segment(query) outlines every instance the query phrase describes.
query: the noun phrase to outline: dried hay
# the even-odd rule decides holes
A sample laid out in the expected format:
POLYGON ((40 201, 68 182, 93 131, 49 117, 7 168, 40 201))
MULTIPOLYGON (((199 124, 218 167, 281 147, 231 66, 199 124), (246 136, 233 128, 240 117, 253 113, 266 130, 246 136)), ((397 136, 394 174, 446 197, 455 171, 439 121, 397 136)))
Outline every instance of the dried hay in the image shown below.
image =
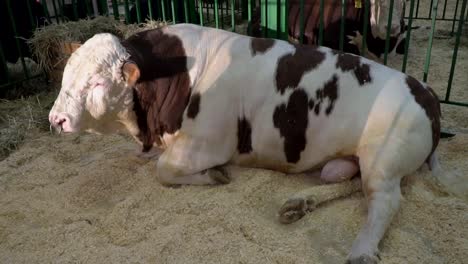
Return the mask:
POLYGON ((171 22, 165 21, 146 20, 146 22, 144 23, 136 24, 122 25, 122 30, 124 40, 125 39, 136 33, 151 29, 160 28, 166 26, 171 22))
POLYGON ((52 104, 55 97, 51 94, 42 93, 31 97, 12 100, 0 99, 0 160, 2 160, 8 156, 11 152, 15 151, 24 140, 29 133, 40 131, 46 131, 49 129, 48 120, 48 113, 49 109, 52 104))
POLYGON ((28 42, 31 47, 33 55, 37 58, 41 69, 49 72, 59 63, 64 59, 60 53, 61 46, 66 43, 82 43, 93 36, 98 33, 110 33, 115 35, 120 38, 126 38, 133 34, 144 30, 162 27, 166 25, 166 22, 158 21, 147 21, 141 24, 133 24, 127 25, 110 17, 99 16, 93 19, 85 19, 58 24, 54 24, 49 26, 40 28, 35 31, 32 37, 28 42))

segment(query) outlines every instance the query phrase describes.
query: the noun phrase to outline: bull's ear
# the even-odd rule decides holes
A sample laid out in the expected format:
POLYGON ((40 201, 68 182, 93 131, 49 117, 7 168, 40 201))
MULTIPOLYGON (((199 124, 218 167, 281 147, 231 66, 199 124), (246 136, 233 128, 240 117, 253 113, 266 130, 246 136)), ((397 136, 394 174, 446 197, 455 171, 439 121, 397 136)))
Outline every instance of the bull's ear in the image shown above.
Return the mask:
POLYGON ((132 87, 133 86, 134 86, 140 77, 140 71, 137 65, 133 62, 125 62, 122 68, 122 70, 123 76, 127 84, 128 85, 132 87))

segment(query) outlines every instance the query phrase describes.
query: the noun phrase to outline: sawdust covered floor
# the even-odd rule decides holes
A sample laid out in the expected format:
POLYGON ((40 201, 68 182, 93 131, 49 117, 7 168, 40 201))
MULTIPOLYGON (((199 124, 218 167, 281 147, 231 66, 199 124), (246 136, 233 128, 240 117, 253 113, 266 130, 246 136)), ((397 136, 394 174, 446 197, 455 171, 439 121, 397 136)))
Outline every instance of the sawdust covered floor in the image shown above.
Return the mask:
MULTIPOLYGON (((125 137, 117 135, 105 137, 93 135, 69 136, 53 136, 42 133, 0 163, 0 263, 271 263, 343 263, 352 243, 366 215, 363 193, 325 204, 290 226, 278 224, 276 213, 283 201, 296 191, 317 184, 317 180, 305 175, 286 175, 265 170, 227 167, 234 179, 226 186, 165 188, 154 180, 154 162, 138 158, 134 155, 135 145, 125 137)), ((467 153, 468 135, 461 135, 441 143, 439 151, 442 165, 465 178, 459 178, 458 198, 437 183, 426 168, 408 177, 402 188, 404 198, 401 208, 381 245, 382 263, 465 263, 468 259, 468 220, 467 153)), ((317 186, 317 194, 335 190, 330 186, 317 186)))

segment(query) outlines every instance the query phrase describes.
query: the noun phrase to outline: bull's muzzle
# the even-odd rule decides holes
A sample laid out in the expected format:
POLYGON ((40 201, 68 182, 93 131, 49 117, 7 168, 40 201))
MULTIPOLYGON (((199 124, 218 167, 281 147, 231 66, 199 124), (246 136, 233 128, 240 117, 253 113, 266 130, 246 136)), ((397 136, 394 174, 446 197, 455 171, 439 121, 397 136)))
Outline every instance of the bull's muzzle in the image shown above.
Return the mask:
POLYGON ((63 114, 50 114, 49 117, 50 127, 50 131, 53 132, 55 131, 59 133, 57 134, 61 134, 62 131, 66 132, 68 126, 69 128, 70 124, 70 118, 67 116, 63 114))

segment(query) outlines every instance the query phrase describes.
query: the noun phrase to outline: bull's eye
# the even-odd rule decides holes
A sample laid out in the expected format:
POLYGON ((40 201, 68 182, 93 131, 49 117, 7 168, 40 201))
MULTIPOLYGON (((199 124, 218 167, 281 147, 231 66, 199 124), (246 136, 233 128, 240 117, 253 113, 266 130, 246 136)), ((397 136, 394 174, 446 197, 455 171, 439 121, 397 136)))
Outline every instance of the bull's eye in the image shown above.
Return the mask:
POLYGON ((96 88, 102 86, 104 86, 104 83, 100 82, 96 83, 92 86, 92 88, 96 88))

